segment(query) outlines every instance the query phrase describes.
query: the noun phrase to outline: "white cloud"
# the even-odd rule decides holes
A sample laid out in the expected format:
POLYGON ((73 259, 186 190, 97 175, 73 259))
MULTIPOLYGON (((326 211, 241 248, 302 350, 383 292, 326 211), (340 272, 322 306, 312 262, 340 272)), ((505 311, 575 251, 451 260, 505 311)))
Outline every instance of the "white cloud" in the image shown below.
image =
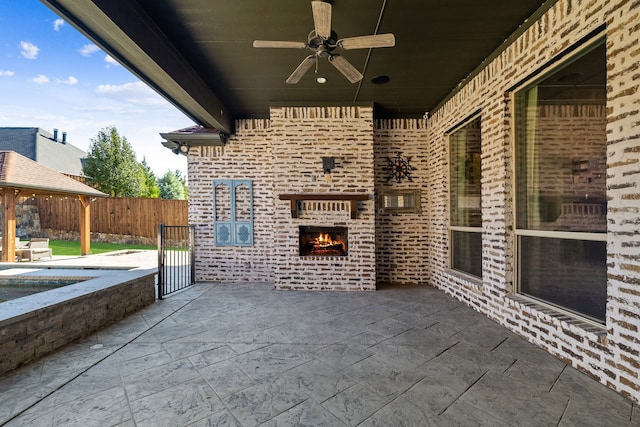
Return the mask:
POLYGON ((139 82, 132 82, 119 85, 99 85, 96 90, 97 94, 104 97, 126 102, 134 105, 143 106, 154 106, 167 105, 167 101, 162 98, 155 92, 142 82, 138 81, 139 82))
POLYGON ((97 45, 93 44, 87 44, 78 50, 82 56, 89 56, 94 53, 100 50, 100 49, 97 45))
POLYGON ((14 74, 14 72, 10 70, 0 70, 0 76, 12 77, 14 74))
POLYGON ((49 78, 45 75, 43 74, 39 74, 38 76, 32 79, 35 83, 40 84, 44 84, 49 82, 49 78))
POLYGON ((77 78, 73 76, 69 76, 67 79, 62 82, 63 83, 69 85, 75 85, 78 83, 78 79, 77 78))
POLYGON ((29 42, 23 41, 20 42, 21 51, 21 55, 26 58, 29 59, 36 59, 40 49, 35 45, 29 42))
POLYGON ((65 23, 63 19, 56 19, 53 24, 53 27, 54 31, 59 31, 60 29, 65 23))
POLYGON ((104 61, 109 65, 107 65, 108 67, 113 66, 119 66, 120 64, 114 59, 109 55, 106 55, 104 59, 104 61))

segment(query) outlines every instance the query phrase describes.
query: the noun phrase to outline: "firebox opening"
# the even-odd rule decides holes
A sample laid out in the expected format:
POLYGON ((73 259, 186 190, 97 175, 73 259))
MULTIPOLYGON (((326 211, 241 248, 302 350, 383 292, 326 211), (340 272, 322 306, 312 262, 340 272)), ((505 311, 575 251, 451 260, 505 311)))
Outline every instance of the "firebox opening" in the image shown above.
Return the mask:
POLYGON ((300 256, 348 256, 348 232, 347 227, 321 226, 299 226, 299 250, 300 256))

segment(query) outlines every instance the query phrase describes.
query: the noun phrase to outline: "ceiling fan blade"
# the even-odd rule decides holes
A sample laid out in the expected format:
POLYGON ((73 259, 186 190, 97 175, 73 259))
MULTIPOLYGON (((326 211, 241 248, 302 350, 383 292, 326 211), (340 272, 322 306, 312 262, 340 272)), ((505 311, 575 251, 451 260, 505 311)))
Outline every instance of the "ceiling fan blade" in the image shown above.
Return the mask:
POLYGON ((312 8, 314 23, 315 31, 316 35, 321 37, 325 39, 329 38, 331 34, 331 18, 332 8, 331 4, 323 1, 312 1, 312 8))
POLYGON ((254 48, 298 48, 302 49, 307 47, 307 44, 302 42, 284 41, 274 41, 256 40, 252 43, 254 48))
POLYGON ((347 38, 338 41, 337 45, 345 50, 354 49, 370 48, 389 47, 395 46, 395 39, 394 34, 390 33, 386 34, 382 34, 347 38))
POLYGON ((344 58, 339 55, 334 55, 329 58, 330 63, 348 79, 351 83, 355 83, 361 80, 363 76, 355 67, 344 58))
POLYGON ((312 68, 315 63, 316 59, 315 55, 310 55, 303 60, 300 64, 293 72, 286 81, 286 83, 291 84, 296 84, 310 68, 312 68))

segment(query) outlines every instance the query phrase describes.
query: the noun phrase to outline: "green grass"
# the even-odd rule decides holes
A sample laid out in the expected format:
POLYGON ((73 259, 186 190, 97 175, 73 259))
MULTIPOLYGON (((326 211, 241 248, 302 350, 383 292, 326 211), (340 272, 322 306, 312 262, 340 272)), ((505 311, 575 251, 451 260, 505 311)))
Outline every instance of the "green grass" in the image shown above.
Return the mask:
MULTIPOLYGON (((91 254, 97 254, 116 251, 137 249, 152 250, 157 250, 156 246, 137 245, 123 244, 105 243, 91 242, 90 248, 91 254)), ((80 241, 55 240, 49 240, 49 247, 52 249, 53 255, 63 255, 74 256, 72 255, 80 256, 81 252, 80 241)))

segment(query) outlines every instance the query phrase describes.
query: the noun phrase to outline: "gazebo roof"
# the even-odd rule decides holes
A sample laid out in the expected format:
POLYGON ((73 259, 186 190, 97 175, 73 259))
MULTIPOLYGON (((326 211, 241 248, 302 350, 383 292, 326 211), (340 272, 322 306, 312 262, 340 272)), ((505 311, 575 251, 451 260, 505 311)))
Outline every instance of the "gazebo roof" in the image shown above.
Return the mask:
POLYGON ((0 188, 10 188, 27 191, 31 194, 38 195, 67 195, 71 194, 98 197, 107 195, 93 188, 31 160, 13 151, 0 151, 0 188))

